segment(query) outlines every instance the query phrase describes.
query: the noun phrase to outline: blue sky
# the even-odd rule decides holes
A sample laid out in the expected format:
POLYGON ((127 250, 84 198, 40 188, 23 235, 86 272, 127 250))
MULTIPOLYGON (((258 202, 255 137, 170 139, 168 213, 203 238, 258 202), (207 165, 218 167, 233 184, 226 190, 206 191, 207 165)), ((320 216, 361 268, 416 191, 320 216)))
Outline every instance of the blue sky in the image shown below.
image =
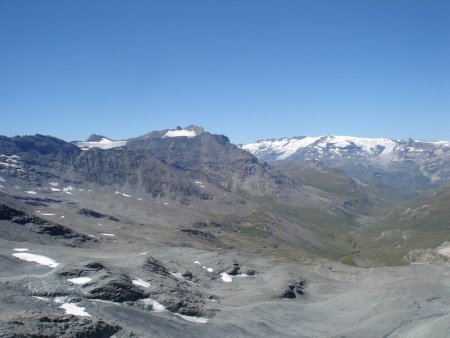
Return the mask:
POLYGON ((201 125, 210 132, 224 134, 236 143, 250 142, 257 139, 287 136, 328 134, 434 140, 450 140, 450 0, 231 0, 91 1, 0 0, 0 134, 9 136, 35 133, 50 134, 67 140, 84 139, 94 132, 118 139, 140 135, 149 131, 193 124, 201 125))

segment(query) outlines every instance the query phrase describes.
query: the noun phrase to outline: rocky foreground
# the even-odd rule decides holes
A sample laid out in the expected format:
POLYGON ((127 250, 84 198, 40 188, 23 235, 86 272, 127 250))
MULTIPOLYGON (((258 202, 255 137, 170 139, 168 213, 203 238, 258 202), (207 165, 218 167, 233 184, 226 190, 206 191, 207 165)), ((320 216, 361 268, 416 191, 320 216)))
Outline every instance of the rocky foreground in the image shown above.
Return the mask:
POLYGON ((115 235, 116 240, 101 240, 103 249, 68 247, 18 243, 2 240, 0 252, 0 306, 1 312, 0 333, 1 337, 175 337, 179 336, 238 337, 261 336, 284 337, 446 337, 450 331, 449 310, 450 268, 446 265, 415 265, 403 267, 360 269, 333 263, 312 263, 307 266, 277 263, 253 255, 236 252, 223 253, 182 247, 162 246, 150 239, 136 239, 132 245, 128 240, 115 235))

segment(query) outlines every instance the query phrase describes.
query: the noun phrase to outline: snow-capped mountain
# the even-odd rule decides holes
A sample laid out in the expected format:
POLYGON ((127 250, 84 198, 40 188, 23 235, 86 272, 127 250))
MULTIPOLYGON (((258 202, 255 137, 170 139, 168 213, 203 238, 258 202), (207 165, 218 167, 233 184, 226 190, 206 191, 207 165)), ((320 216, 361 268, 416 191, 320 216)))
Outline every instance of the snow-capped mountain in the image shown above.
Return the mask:
POLYGON ((109 138, 101 135, 93 134, 85 141, 75 141, 71 143, 73 143, 83 150, 87 150, 92 148, 107 149, 117 148, 125 146, 131 140, 145 139, 166 138, 172 138, 183 137, 190 138, 195 137, 200 135, 204 132, 203 128, 191 125, 184 128, 178 127, 175 129, 166 129, 162 131, 155 131, 133 139, 116 141, 109 138))
POLYGON ((450 181, 450 142, 445 141, 437 142, 424 142, 411 139, 407 141, 378 138, 363 138, 347 136, 339 136, 328 135, 317 137, 298 137, 264 140, 240 146, 262 160, 271 163, 281 160, 306 161, 312 161, 319 162, 326 166, 344 169, 350 175, 357 178, 364 176, 377 176, 389 174, 393 180, 403 180, 406 185, 413 181, 433 185, 438 185, 450 181))
POLYGON ((92 148, 109 149, 125 146, 127 142, 128 141, 115 141, 108 138, 100 135, 93 134, 86 140, 88 141, 80 142, 74 142, 75 146, 76 145, 83 150, 87 150, 92 148))
POLYGON ((320 159, 327 156, 338 156, 343 157, 356 154, 357 153, 371 157, 391 154, 396 146, 403 144, 405 142, 381 138, 362 138, 346 136, 341 136, 325 135, 327 136, 313 137, 308 136, 288 138, 264 140, 248 144, 242 146, 242 148, 252 153, 261 159, 270 162, 289 158, 295 156, 298 151, 305 150, 314 150, 317 154, 310 159, 320 159))

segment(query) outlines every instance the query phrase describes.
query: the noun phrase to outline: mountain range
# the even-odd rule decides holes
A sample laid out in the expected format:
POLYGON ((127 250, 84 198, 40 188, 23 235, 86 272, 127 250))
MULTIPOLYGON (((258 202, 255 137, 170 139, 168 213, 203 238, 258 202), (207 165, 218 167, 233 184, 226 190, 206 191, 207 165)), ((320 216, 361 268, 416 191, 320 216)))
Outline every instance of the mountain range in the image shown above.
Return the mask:
MULTIPOLYGON (((45 135, 0 137, 0 267, 0 289, 4 294, 0 309, 14 302, 14 316, 4 318, 0 325, 11 338, 24 329, 25 336, 35 334, 36 328, 53 336, 74 336, 91 332, 91 336, 145 336, 145 325, 151 325, 154 335, 178 336, 188 324, 188 335, 223 336, 224 328, 232 322, 231 336, 321 336, 319 313, 311 317, 309 329, 304 332, 292 321, 260 328, 249 304, 258 304, 264 308, 281 307, 275 316, 282 322, 284 316, 309 302, 323 313, 321 299, 332 297, 334 311, 349 305, 340 296, 349 290, 342 285, 354 274, 363 279, 390 266, 405 265, 395 278, 410 278, 419 273, 411 264, 446 263, 450 257, 448 213, 450 169, 450 142, 428 142, 331 136, 272 139, 244 145, 235 145, 224 135, 211 134, 200 127, 191 125, 184 128, 167 129, 124 140, 117 141, 95 133, 85 141, 69 142, 45 135), (73 329, 68 333, 58 321, 60 310, 56 303, 71 309, 76 304, 95 313, 94 318, 64 317, 73 329), (31 298, 33 310, 27 314, 20 302, 31 298), (41 264, 18 268, 18 259, 41 264), (213 323, 205 328, 192 323, 205 323, 210 319, 213 323), (50 305, 50 314, 44 311, 44 304, 50 305), (319 293, 320 285, 331 291, 319 293), (297 303, 285 303, 286 299, 296 299, 297 303), (339 270, 339 278, 331 273, 339 270)), ((376 311, 373 322, 367 321, 368 332, 358 326, 363 317, 351 315, 338 326, 341 334, 385 334, 398 328, 394 321, 385 332, 376 326, 383 322, 382 311, 376 311)), ((424 307, 415 318, 411 313, 397 315, 397 321, 429 318, 430 310, 424 307)), ((431 275, 440 276, 441 268, 424 267, 431 275)), ((351 287, 360 290, 373 284, 365 282, 351 287)), ((391 277, 377 280, 380 285, 392 283, 391 277)), ((331 336, 336 324, 322 328, 331 336)), ((407 304, 399 295, 399 312, 407 304)), ((441 332, 431 324, 429 333, 441 332)), ((369 300, 383 309, 384 304, 369 300)), ((368 297, 355 292, 354 297, 368 297)))
POLYGON ((311 161, 318 162, 327 167, 340 168, 354 178, 369 179, 374 179, 393 186, 413 191, 433 189, 448 182, 450 178, 450 142, 445 141, 437 142, 424 142, 411 139, 405 141, 380 138, 363 138, 327 135, 320 137, 300 137, 266 140, 240 146, 262 160, 272 163, 284 160, 303 162, 311 161))

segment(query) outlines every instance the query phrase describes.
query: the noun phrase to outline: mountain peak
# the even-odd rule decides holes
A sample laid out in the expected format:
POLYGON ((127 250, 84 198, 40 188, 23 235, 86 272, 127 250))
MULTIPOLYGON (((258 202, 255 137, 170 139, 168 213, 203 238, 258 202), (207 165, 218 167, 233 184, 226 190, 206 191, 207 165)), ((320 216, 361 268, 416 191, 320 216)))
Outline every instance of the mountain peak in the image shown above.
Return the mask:
POLYGON ((110 140, 110 141, 112 140, 104 136, 93 133, 93 134, 90 135, 86 141, 87 142, 99 142, 103 140, 103 139, 110 140))
POLYGON ((179 125, 176 129, 168 130, 162 135, 162 138, 181 137, 189 137, 187 138, 194 137, 199 136, 199 135, 204 133, 204 128, 193 125, 190 125, 182 129, 179 125))
POLYGON ((194 125, 190 124, 192 125, 187 126, 182 129, 186 130, 193 131, 195 132, 197 136, 203 133, 204 133, 204 129, 202 127, 194 125))

